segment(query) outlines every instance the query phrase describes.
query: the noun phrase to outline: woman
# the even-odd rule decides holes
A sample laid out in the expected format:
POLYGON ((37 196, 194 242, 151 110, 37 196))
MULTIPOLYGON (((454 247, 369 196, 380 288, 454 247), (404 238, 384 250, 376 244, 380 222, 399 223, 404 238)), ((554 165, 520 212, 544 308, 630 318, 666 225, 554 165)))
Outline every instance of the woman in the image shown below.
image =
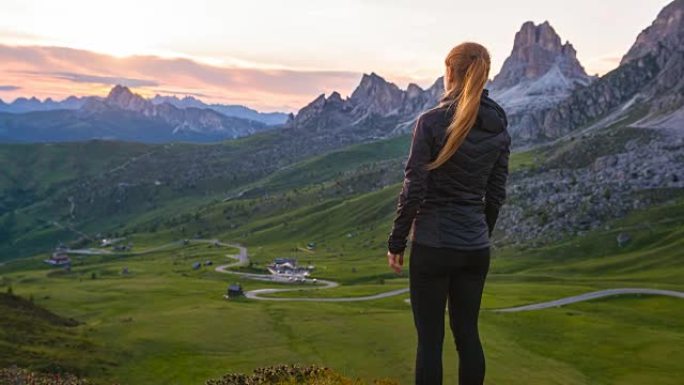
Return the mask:
POLYGON ((484 380, 485 362, 477 325, 482 292, 490 261, 490 238, 501 206, 504 201, 511 139, 507 131, 507 118, 502 108, 488 96, 488 90, 484 88, 490 69, 490 58, 486 48, 477 43, 465 42, 453 48, 445 59, 445 92, 438 106, 421 114, 414 127, 412 143, 406 166, 403 187, 398 199, 395 219, 388 241, 388 263, 398 274, 403 264, 403 255, 411 227, 410 297, 418 341, 415 374, 416 385, 436 385, 442 383, 442 349, 444 334, 444 315, 447 298, 450 325, 459 355, 459 385, 482 384, 484 380))

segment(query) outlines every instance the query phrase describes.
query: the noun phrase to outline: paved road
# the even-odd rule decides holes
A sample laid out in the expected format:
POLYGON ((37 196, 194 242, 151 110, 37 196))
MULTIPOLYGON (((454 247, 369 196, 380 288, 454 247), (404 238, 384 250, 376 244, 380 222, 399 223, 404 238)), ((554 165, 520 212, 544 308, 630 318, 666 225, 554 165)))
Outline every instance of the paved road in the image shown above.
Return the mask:
POLYGON ((617 288, 615 289, 609 289, 591 292, 578 295, 545 302, 530 304, 521 306, 497 309, 491 309, 491 311, 498 312, 514 312, 538 310, 563 306, 569 304, 591 300, 611 296, 631 294, 656 295, 668 296, 680 298, 684 299, 684 292, 668 290, 641 288, 617 288))
MULTIPOLYGON (((340 286, 337 282, 326 280, 315 280, 306 278, 304 282, 313 285, 309 287, 285 288, 270 288, 253 290, 245 293, 247 298, 258 300, 279 301, 324 302, 349 302, 374 300, 403 294, 408 292, 409 288, 404 288, 367 296, 326 298, 322 297, 265 297, 261 295, 292 291, 330 289, 340 286)), ((632 294, 669 296, 684 299, 684 292, 677 291, 645 288, 616 288, 596 291, 550 301, 506 308, 487 309, 494 312, 514 312, 540 310, 611 296, 632 294)), ((226 256, 235 260, 235 262, 218 266, 214 269, 218 272, 235 275, 254 280, 283 283, 294 283, 288 279, 268 274, 263 274, 240 272, 229 269, 233 267, 245 266, 249 264, 249 259, 246 248, 238 244, 225 243, 214 239, 196 239, 189 242, 194 243, 208 243, 226 247, 235 247, 239 249, 238 254, 226 256)), ((143 250, 133 254, 141 254, 164 249, 179 244, 179 242, 172 242, 154 248, 143 250)), ((79 252, 83 254, 101 254, 108 253, 108 250, 87 250, 70 250, 69 252, 79 252)), ((410 298, 404 301, 410 304, 410 298)))
MULTIPOLYGON (((539 310, 611 296, 630 294, 660 295, 684 298, 684 292, 643 288, 617 288, 585 293, 580 295, 544 302, 514 307, 488 310, 496 312, 513 312, 539 310)), ((367 296, 323 298, 319 297, 264 297, 260 295, 293 291, 306 290, 327 289, 339 286, 337 282, 325 280, 318 280, 319 286, 314 286, 307 288, 272 288, 252 290, 245 293, 247 298, 259 300, 282 301, 323 302, 343 302, 366 301, 390 297, 407 293, 410 289, 404 288, 367 296)), ((223 246, 231 246, 239 248, 239 253, 227 256, 236 260, 236 262, 215 267, 217 272, 233 274, 256 280, 282 282, 290 282, 284 279, 267 274, 260 274, 239 272, 228 270, 232 267, 248 265, 249 261, 246 248, 236 244, 218 243, 223 246)), ((314 283, 314 280, 307 279, 306 283, 314 283)), ((410 299, 406 299, 406 303, 410 303, 410 299)))

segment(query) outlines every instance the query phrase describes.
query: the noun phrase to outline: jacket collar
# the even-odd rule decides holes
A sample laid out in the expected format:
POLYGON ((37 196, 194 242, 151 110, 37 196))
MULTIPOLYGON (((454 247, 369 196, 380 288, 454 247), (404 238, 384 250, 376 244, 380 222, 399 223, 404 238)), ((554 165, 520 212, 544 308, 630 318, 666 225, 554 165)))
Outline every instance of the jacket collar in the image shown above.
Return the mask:
MULTIPOLYGON (((454 98, 442 98, 441 100, 440 98, 439 106, 451 105, 454 101, 454 98)), ((489 92, 488 88, 483 88, 483 90, 481 94, 481 99, 484 98, 488 98, 489 96, 489 92)))

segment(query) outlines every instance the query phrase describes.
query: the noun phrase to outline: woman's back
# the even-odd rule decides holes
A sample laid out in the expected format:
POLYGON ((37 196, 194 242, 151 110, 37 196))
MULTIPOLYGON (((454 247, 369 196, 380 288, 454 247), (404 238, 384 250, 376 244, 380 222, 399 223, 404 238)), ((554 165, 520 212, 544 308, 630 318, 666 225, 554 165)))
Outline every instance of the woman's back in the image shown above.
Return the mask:
POLYGON ((449 247, 465 250, 479 249, 489 246, 489 234, 498 214, 498 210, 505 198, 505 183, 508 172, 508 158, 511 138, 507 131, 507 118, 502 108, 488 96, 488 89, 483 89, 478 114, 475 123, 455 153, 440 167, 430 171, 423 170, 422 165, 437 156, 445 141, 447 128, 452 119, 455 109, 452 103, 444 103, 421 114, 416 124, 411 149, 405 170, 406 174, 405 185, 398 202, 394 228, 388 240, 389 251, 405 248, 405 238, 412 226, 411 240, 434 247, 449 247), (410 215, 410 210, 416 210, 415 215, 410 215))

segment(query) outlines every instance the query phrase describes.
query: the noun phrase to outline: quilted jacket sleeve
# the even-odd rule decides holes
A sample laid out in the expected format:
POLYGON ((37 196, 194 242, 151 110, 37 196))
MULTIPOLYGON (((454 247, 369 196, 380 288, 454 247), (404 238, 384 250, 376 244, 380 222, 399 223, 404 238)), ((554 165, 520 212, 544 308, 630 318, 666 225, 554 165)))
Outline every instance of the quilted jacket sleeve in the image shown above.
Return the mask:
POLYGON ((510 141, 510 136, 507 135, 507 140, 498 157, 489 176, 486 189, 485 198, 485 213, 490 237, 494 229, 495 224, 497 220, 500 208, 503 204, 506 198, 506 183, 509 171, 510 141))
POLYGON ((389 235, 388 242, 388 250, 393 253, 401 253, 406 249, 407 238, 414 219, 426 192, 427 177, 429 172, 425 168, 426 164, 431 161, 431 137, 428 132, 422 115, 417 121, 414 127, 412 140, 409 155, 405 167, 403 185, 402 189, 397 200, 396 213, 392 230, 389 235))

